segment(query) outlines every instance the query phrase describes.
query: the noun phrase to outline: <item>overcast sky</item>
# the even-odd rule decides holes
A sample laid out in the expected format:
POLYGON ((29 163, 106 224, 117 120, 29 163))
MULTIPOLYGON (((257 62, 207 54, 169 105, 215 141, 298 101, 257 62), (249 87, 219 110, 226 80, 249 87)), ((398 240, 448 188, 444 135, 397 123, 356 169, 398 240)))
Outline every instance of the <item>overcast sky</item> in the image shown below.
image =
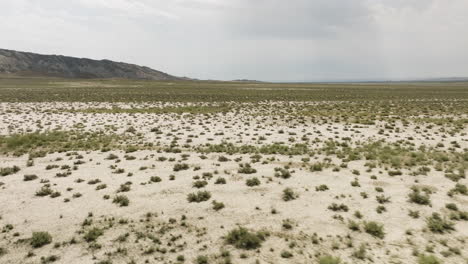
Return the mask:
POLYGON ((460 76, 468 76, 468 0, 0 0, 0 48, 49 54, 57 54, 98 59, 108 59, 144 65, 176 75, 205 79, 218 79, 227 80, 245 78, 250 79, 280 81, 346 80, 353 79, 397 79, 460 76))

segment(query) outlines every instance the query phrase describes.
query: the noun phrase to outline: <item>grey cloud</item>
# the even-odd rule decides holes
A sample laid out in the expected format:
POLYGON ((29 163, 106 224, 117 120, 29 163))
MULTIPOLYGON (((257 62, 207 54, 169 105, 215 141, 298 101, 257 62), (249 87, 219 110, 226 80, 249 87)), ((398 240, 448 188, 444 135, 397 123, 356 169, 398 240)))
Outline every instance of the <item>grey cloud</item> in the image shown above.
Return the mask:
POLYGON ((372 30, 373 24, 371 14, 364 1, 318 0, 314 1, 306 0, 289 1, 277 0, 259 0, 253 1, 243 0, 239 0, 236 7, 232 9, 230 14, 227 14, 228 22, 233 30, 238 34, 248 37, 288 38, 305 39, 325 37, 332 37, 337 34, 345 33, 350 30, 356 30, 367 31, 372 30))
POLYGON ((268 80, 299 80, 397 78, 468 75, 468 36, 464 34, 468 25, 468 17, 464 14, 468 8, 468 1, 464 0, 242 0, 43 0, 0 0, 2 48, 84 57, 105 58, 145 65, 177 75, 211 79, 231 79, 244 78, 268 80))

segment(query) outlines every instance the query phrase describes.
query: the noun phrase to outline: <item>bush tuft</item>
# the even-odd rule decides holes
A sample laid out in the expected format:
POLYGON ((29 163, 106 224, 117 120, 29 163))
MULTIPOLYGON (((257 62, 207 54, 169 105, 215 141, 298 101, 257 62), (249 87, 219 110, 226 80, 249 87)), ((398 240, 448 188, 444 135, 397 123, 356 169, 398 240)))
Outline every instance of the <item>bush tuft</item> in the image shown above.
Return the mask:
POLYGON ((373 221, 369 221, 371 222, 364 222, 364 228, 365 232, 373 236, 378 238, 383 239, 385 235, 384 231, 384 227, 383 225, 373 221))
POLYGON ((251 250, 259 248, 265 239, 266 234, 259 232, 256 233, 250 232, 246 229, 240 226, 239 228, 231 230, 228 234, 225 239, 227 243, 236 247, 240 249, 251 250))
POLYGON ((35 248, 38 248, 43 246, 52 242, 52 236, 47 232, 33 232, 30 244, 35 248))
POLYGON ((209 200, 211 197, 211 193, 207 191, 199 191, 196 193, 192 193, 188 194, 187 199, 190 202, 196 202, 198 203, 209 200))

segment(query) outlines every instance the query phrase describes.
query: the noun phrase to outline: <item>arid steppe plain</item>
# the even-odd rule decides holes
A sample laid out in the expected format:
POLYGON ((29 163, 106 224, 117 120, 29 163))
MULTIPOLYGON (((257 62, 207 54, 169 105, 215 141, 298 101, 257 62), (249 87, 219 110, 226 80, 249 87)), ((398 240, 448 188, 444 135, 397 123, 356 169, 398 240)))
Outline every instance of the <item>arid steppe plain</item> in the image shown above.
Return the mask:
POLYGON ((407 264, 468 263, 468 87, 468 83, 279 84, 232 82, 177 82, 98 80, 83 81, 48 78, 1 78, 0 84, 0 263, 197 263, 316 263, 321 264, 384 263, 407 264))

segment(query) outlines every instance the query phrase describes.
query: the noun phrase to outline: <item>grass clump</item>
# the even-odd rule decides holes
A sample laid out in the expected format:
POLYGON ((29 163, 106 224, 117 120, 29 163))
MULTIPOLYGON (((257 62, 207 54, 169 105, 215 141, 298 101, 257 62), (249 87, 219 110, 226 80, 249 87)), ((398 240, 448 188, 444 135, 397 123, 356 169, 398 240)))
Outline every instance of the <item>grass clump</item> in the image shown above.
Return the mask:
POLYGON ((291 188, 287 188, 283 190, 283 191, 282 199, 285 201, 289 201, 294 200, 298 198, 298 194, 296 194, 291 188))
POLYGON ((20 168, 16 165, 12 167, 8 167, 0 168, 0 176, 7 176, 15 173, 21 170, 20 169, 20 168))
POLYGON ((384 228, 383 224, 380 224, 376 222, 372 221, 368 222, 364 222, 364 228, 365 232, 373 236, 378 238, 383 239, 385 235, 384 228))
POLYGON ((408 195, 410 203, 415 203, 421 205, 431 205, 429 192, 425 192, 423 193, 420 188, 416 187, 412 187, 412 192, 408 195))
POLYGON ((455 224, 443 218, 437 213, 433 213, 431 216, 426 219, 427 226, 431 232, 443 234, 443 233, 448 232, 455 230, 454 225, 455 224))
POLYGON ((425 254, 418 256, 418 264, 440 264, 442 263, 438 258, 433 255, 423 255, 425 254))
POLYGON ((199 255, 196 259, 195 263, 198 264, 208 264, 208 257, 203 255, 199 255))
POLYGON ((453 196, 455 194, 468 195, 468 187, 465 185, 458 183, 457 183, 454 188, 451 189, 448 193, 449 196, 453 196))
POLYGON ((204 188, 208 183, 207 181, 203 180, 197 180, 199 181, 195 181, 192 185, 192 187, 197 188, 204 188))
POLYGON ((281 257, 284 258, 289 258, 293 257, 293 255, 290 251, 284 250, 281 252, 281 257))
POLYGON ((329 206, 328 205, 328 209, 337 212, 335 211, 339 211, 348 212, 349 209, 347 205, 343 204, 339 204, 333 203, 329 206))
POLYGON ((38 176, 34 174, 30 174, 28 175, 24 175, 23 181, 32 181, 38 178, 38 176))
POLYGON ((160 182, 163 180, 158 176, 152 176, 150 179, 151 182, 156 182, 154 183, 160 182))
POLYGON ((174 165, 173 170, 174 171, 176 171, 187 170, 189 169, 189 165, 184 163, 178 163, 174 165))
POLYGON ((39 259, 41 259, 41 264, 45 264, 54 262, 60 259, 60 257, 55 255, 51 255, 46 257, 44 256, 43 256, 39 259))
POLYGON ((43 186, 42 188, 37 191, 35 195, 41 197, 47 196, 52 194, 54 192, 51 188, 47 186, 43 186))
POLYGON ((246 185, 250 187, 257 186, 261 184, 260 180, 258 178, 254 177, 246 180, 246 185))
POLYGON ((321 191, 325 191, 329 190, 329 187, 327 185, 323 184, 322 185, 316 186, 315 189, 317 192, 321 191))
POLYGON ((225 238, 225 241, 229 244, 234 246, 240 249, 251 250, 259 248, 265 239, 267 234, 261 232, 253 233, 242 227, 231 230, 225 238))
POLYGON ((216 179, 215 184, 226 184, 226 179, 222 177, 220 177, 216 179))
POLYGON ((119 205, 121 207, 128 206, 130 201, 129 200, 127 196, 123 195, 118 195, 113 199, 113 203, 115 203, 119 205))
POLYGON ((84 240, 87 242, 92 242, 96 241, 98 237, 102 236, 104 233, 102 229, 95 227, 86 232, 84 236, 84 240))
POLYGON ((207 191, 199 191, 196 193, 192 193, 188 194, 187 199, 190 202, 196 202, 198 203, 209 200, 211 197, 211 193, 207 191))
POLYGON ((47 232, 33 232, 30 244, 35 248, 39 248, 52 242, 52 236, 47 232))
POLYGON ((319 264, 339 264, 341 263, 341 259, 337 257, 330 256, 328 255, 329 256, 324 256, 319 258, 319 264))
POLYGON ((51 132, 39 133, 15 134, 6 136, 0 136, 0 151, 7 153, 13 153, 16 157, 27 153, 33 150, 41 152, 46 151, 54 152, 59 151, 98 150, 109 147, 118 143, 120 137, 116 135, 106 135, 101 132, 86 132, 86 133, 74 131, 55 131, 51 132))
POLYGON ((212 202, 213 206, 212 208, 216 211, 218 211, 224 208, 225 207, 224 203, 220 202, 217 202, 216 200, 212 202))
POLYGON ((240 164, 240 169, 239 167, 238 173, 245 174, 252 174, 257 172, 257 170, 251 167, 252 166, 248 163, 244 163, 246 164, 240 164))
POLYGON ((289 170, 282 168, 277 168, 273 169, 275 170, 275 177, 279 177, 285 179, 287 179, 291 177, 291 172, 289 170))

